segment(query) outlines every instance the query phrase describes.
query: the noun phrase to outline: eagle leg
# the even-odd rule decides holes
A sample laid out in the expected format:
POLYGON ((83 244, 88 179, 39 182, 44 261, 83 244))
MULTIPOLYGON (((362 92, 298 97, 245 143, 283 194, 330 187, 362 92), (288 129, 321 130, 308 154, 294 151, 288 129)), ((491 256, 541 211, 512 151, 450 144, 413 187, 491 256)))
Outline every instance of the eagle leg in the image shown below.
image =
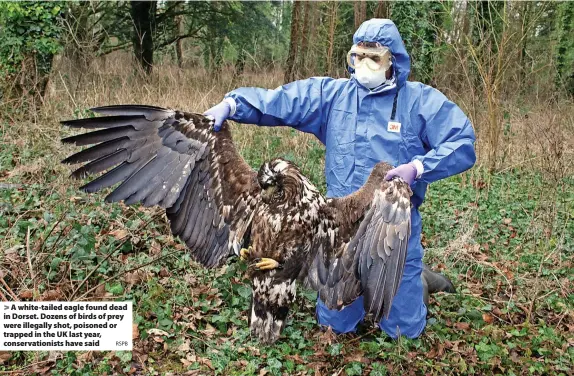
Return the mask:
POLYGON ((251 253, 252 249, 252 247, 250 246, 246 249, 247 248, 242 248, 240 251, 240 259, 245 261, 246 260, 248 259, 251 253))
POLYGON ((283 266, 280 263, 273 259, 269 258, 258 258, 254 260, 256 262, 255 267, 256 269, 261 270, 265 270, 282 269, 283 266))

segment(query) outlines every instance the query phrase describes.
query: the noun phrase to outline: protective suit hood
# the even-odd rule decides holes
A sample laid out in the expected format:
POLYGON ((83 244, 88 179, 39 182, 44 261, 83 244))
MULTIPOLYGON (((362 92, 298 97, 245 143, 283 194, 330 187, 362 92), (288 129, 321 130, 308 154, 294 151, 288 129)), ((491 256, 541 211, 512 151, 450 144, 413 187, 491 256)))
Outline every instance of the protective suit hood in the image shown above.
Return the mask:
POLYGON ((400 87, 406 82, 410 73, 410 57, 406 50, 399 32, 395 24, 390 19, 372 19, 362 23, 353 36, 353 44, 357 44, 360 42, 377 42, 390 49, 393 56, 393 67, 397 81, 397 86, 400 87))

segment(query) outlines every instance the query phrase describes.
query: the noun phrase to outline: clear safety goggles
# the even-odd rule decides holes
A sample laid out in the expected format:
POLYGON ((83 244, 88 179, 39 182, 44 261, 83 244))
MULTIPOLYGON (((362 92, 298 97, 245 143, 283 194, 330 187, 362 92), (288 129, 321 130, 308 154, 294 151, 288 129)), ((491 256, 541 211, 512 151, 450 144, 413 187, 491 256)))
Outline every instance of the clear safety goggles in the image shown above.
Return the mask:
POLYGON ((354 44, 347 55, 347 62, 349 66, 354 69, 366 63, 370 70, 380 70, 378 69, 388 70, 392 64, 392 54, 388 48, 377 43, 377 47, 366 47, 354 44))

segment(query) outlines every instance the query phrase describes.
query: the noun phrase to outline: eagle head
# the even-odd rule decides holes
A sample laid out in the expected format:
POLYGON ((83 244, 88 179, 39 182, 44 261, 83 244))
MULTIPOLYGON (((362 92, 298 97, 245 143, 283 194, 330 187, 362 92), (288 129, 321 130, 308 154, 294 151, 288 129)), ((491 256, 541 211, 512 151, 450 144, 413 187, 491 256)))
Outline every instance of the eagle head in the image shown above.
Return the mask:
POLYGON ((268 204, 280 205, 291 201, 297 199, 303 178, 298 168, 291 162, 280 158, 276 158, 262 165, 258 173, 258 181, 262 190, 261 193, 262 201, 268 204))

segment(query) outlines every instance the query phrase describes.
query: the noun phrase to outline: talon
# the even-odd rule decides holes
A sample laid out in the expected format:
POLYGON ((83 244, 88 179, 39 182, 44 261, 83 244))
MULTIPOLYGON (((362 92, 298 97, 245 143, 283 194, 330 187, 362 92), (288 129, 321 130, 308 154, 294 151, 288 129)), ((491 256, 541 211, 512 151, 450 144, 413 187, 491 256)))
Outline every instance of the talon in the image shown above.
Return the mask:
POLYGON ((240 251, 240 259, 242 260, 246 260, 248 259, 250 254, 251 254, 252 247, 250 246, 246 249, 247 248, 242 248, 240 251))
POLYGON ((280 263, 273 259, 267 258, 263 258, 259 259, 255 259, 254 261, 256 261, 255 267, 259 270, 267 270, 280 269, 283 267, 280 263))

